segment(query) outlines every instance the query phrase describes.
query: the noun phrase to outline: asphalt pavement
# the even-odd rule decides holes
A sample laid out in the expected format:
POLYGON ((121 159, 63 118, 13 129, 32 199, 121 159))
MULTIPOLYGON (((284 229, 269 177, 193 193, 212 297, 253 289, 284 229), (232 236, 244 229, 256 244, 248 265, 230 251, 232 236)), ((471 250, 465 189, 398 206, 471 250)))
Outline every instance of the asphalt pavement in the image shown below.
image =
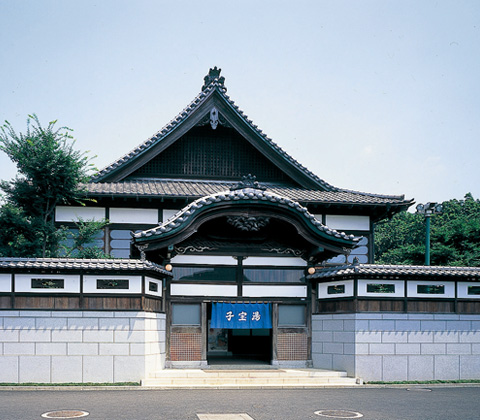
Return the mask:
POLYGON ((145 389, 131 390, 0 390, 0 420, 43 420, 42 414, 51 413, 55 415, 79 415, 84 411, 86 420, 274 420, 314 420, 342 418, 360 418, 371 420, 458 420, 478 420, 480 416, 480 387, 431 387, 418 385, 392 388, 287 389, 233 390, 149 390, 145 389))

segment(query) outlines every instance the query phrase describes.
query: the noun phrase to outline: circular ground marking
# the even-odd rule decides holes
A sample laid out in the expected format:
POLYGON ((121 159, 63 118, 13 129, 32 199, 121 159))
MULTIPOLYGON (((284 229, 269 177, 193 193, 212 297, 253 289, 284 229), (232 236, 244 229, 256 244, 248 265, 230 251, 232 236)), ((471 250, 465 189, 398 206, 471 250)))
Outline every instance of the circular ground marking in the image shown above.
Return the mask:
POLYGON ((427 392, 431 392, 432 390, 428 388, 408 388, 405 390, 410 391, 427 392))
POLYGON ((320 410, 313 413, 319 416, 331 418, 341 418, 343 419, 360 418, 364 415, 358 412, 343 410, 320 410))
POLYGON ((85 417, 89 415, 89 413, 85 411, 75 410, 59 410, 57 411, 52 411, 42 414, 43 419, 44 418, 51 419, 71 419, 85 417))

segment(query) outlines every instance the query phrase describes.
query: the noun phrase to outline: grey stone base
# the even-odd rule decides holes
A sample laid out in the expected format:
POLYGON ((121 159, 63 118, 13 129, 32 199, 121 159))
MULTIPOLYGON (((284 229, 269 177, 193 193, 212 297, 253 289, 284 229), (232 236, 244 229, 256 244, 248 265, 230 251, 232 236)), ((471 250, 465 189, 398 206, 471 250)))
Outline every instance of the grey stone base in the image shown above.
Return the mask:
POLYGON ((29 382, 39 383, 90 382, 113 382, 140 381, 154 372, 164 368, 165 354, 165 315, 147 312, 41 311, 0 311, 0 382, 22 383, 29 382))
POLYGON ((358 376, 367 381, 398 381, 415 380, 480 379, 480 315, 426 314, 361 313, 353 314, 314 315, 312 322, 312 355, 314 368, 345 370, 352 376, 358 376))

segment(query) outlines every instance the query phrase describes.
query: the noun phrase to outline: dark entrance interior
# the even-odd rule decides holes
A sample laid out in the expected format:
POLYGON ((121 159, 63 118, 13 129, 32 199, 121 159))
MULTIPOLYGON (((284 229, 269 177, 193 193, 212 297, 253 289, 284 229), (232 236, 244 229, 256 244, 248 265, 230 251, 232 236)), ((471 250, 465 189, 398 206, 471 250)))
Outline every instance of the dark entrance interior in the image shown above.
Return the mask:
POLYGON ((210 365, 226 364, 231 365, 270 364, 272 352, 272 329, 209 329, 207 358, 210 365))

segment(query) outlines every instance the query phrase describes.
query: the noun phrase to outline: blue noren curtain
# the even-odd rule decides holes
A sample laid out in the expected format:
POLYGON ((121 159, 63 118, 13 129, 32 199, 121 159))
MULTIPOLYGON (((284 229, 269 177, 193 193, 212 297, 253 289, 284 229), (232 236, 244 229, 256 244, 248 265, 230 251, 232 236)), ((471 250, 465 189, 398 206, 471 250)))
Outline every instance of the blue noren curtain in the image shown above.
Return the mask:
POLYGON ((211 328, 245 329, 272 329, 271 308, 271 303, 233 303, 217 302, 212 304, 212 311, 211 328))

